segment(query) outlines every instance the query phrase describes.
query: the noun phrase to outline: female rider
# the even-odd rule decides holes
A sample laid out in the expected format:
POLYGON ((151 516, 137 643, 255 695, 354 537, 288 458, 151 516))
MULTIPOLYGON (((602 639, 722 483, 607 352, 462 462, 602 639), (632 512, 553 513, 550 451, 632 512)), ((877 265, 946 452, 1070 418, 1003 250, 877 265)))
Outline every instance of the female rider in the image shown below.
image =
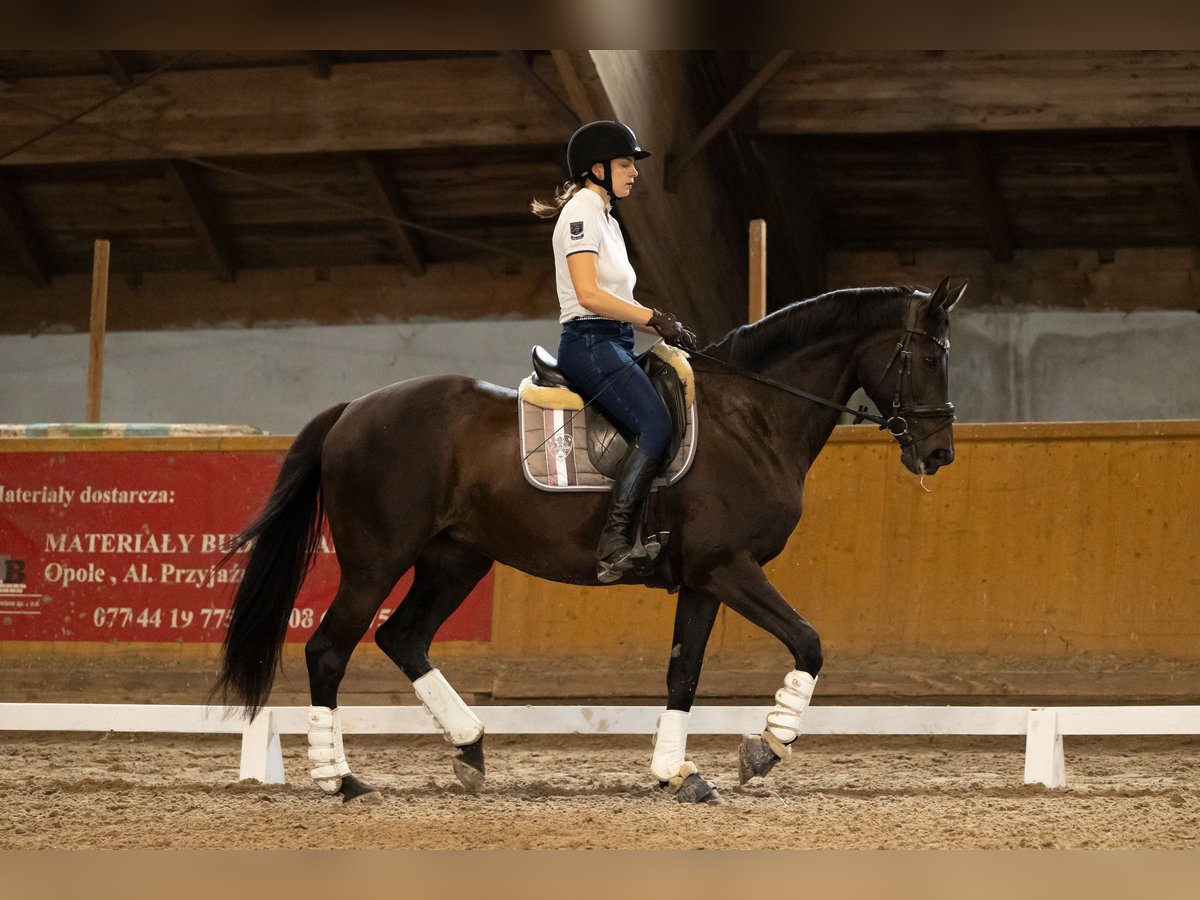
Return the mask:
POLYGON ((597 551, 597 578, 602 584, 618 581, 632 570, 638 519, 653 480, 667 460, 663 459, 671 436, 671 421, 667 409, 634 357, 634 326, 656 333, 668 343, 690 350, 696 349, 696 336, 673 315, 645 307, 634 299, 635 272, 630 264, 620 226, 612 214, 612 205, 629 196, 638 173, 635 162, 652 155, 639 147, 632 129, 615 121, 599 121, 582 126, 570 138, 566 153, 571 179, 556 192, 554 205, 532 201, 533 213, 546 218, 557 216, 553 245, 562 330, 558 353, 559 366, 589 402, 596 404, 623 432, 630 446, 619 467, 597 551))

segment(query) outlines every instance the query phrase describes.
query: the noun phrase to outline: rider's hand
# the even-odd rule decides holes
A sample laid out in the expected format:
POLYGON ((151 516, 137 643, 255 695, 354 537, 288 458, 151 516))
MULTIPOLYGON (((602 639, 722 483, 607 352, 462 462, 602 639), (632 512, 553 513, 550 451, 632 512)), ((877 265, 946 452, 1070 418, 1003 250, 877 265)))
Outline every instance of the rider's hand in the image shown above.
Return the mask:
POLYGON ((687 351, 695 351, 699 348, 696 335, 684 325, 671 313, 653 309, 652 315, 647 324, 654 329, 666 343, 683 349, 687 351))

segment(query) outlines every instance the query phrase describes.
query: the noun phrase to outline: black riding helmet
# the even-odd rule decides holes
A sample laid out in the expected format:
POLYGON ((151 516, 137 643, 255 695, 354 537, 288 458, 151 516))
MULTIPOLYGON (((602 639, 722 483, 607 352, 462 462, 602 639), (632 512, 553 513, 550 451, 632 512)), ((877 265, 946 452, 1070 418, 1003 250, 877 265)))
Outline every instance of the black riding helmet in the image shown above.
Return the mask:
POLYGON ((572 179, 582 185, 585 179, 590 178, 606 190, 612 201, 616 201, 612 185, 610 160, 627 156, 638 160, 651 156, 650 152, 641 149, 631 128, 619 122, 604 120, 581 126, 571 137, 567 146, 567 162, 572 179), (603 179, 596 179, 591 173, 591 166, 598 162, 604 165, 603 179))

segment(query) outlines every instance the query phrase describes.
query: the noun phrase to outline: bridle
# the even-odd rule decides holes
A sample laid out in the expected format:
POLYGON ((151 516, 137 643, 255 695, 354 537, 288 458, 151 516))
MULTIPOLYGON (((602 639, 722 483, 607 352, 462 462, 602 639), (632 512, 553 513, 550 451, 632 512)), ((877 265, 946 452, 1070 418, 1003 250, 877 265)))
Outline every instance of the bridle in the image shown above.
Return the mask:
POLYGON ((899 366, 899 374, 891 407, 891 415, 885 418, 865 415, 865 407, 861 407, 855 417, 854 425, 864 420, 877 421, 881 419, 880 428, 887 428, 904 449, 914 446, 950 426, 955 417, 955 408, 952 402, 935 405, 917 405, 912 401, 911 382, 913 353, 910 346, 917 335, 924 336, 948 353, 950 343, 918 327, 919 303, 915 295, 909 299, 906 309, 905 330, 892 355, 887 366, 869 393, 875 394, 893 369, 899 366), (912 435, 908 427, 910 418, 946 418, 941 425, 917 438, 912 435))
POLYGON ((870 414, 865 405, 854 409, 800 389, 741 369, 726 360, 697 351, 688 351, 690 355, 719 363, 734 373, 779 390, 854 416, 853 425, 866 421, 878 425, 880 430, 888 429, 903 449, 913 447, 951 425, 955 417, 955 408, 952 402, 929 406, 912 403, 911 382, 913 353, 911 348, 914 338, 919 335, 928 338, 945 351, 949 351, 948 341, 939 338, 918 326, 920 299, 914 294, 908 301, 905 314, 905 329, 886 367, 869 393, 875 394, 895 368, 900 368, 889 416, 870 414), (909 423, 912 419, 945 417, 940 426, 918 437, 909 432, 909 423))

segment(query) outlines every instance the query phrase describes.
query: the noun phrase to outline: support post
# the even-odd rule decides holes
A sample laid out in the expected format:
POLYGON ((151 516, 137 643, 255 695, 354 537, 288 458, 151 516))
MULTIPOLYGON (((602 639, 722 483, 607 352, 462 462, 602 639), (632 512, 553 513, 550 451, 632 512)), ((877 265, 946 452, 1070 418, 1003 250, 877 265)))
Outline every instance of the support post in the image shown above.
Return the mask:
POLYGON ((767 252, 766 240, 767 228, 766 220, 754 219, 749 222, 749 275, 748 279, 749 293, 748 322, 752 324, 766 316, 767 252))
POLYGON ((280 739, 279 735, 275 728, 272 711, 264 708, 254 720, 246 722, 243 732, 239 776, 239 780, 243 781, 253 779, 263 784, 284 784, 285 780, 280 739))
POLYGON ((1028 718, 1024 780, 1026 784, 1039 783, 1049 788, 1066 787, 1062 734, 1058 731, 1057 713, 1055 709, 1034 708, 1029 710, 1028 718))
POLYGON ((100 422, 104 345, 105 339, 110 245, 108 240, 95 240, 94 247, 93 278, 92 282, 86 422, 100 422))

